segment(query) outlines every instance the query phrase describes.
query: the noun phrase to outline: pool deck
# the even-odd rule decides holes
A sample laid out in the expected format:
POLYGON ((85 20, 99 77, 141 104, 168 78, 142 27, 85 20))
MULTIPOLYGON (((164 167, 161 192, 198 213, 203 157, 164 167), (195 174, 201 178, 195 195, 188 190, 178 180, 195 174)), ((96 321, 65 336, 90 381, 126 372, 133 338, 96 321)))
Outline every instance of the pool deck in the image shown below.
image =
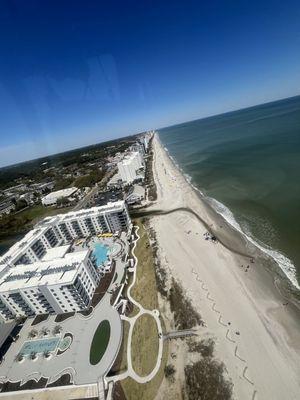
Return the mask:
POLYGON ((97 262, 97 266, 100 268, 104 268, 107 262, 119 257, 124 251, 124 241, 117 237, 99 237, 96 235, 90 238, 73 244, 72 247, 73 251, 80 251, 88 249, 88 248, 92 250, 96 258, 97 262), (100 249, 96 249, 99 245, 100 249))
MULTIPOLYGON (((3 361, 0 367, 0 383, 5 381, 26 383, 30 379, 38 380, 42 377, 49 378, 48 384, 54 382, 62 375, 66 373, 70 373, 72 382, 77 385, 96 383, 104 377, 112 366, 118 354, 122 339, 122 322, 119 314, 115 308, 111 306, 110 301, 112 290, 116 287, 120 286, 124 271, 125 264, 121 260, 121 255, 116 260, 116 280, 112 279, 109 287, 106 293, 89 316, 85 317, 79 313, 59 323, 55 322, 55 315, 49 316, 47 320, 40 323, 34 326, 31 326, 33 319, 27 319, 20 333, 20 337, 16 342, 12 344, 3 361), (29 333, 33 328, 39 332, 44 326, 52 332, 56 325, 63 327, 59 338, 63 338, 66 333, 71 333, 73 337, 73 341, 68 349, 62 355, 54 355, 48 359, 45 359, 42 354, 38 355, 37 360, 33 360, 25 358, 22 362, 15 361, 15 357, 20 351, 25 342, 28 342, 28 337, 29 333), (105 353, 99 363, 94 366, 90 364, 90 349, 94 334, 99 324, 102 320, 108 320, 111 327, 111 332, 109 342, 105 353)), ((128 251, 128 242, 123 250, 128 251)))

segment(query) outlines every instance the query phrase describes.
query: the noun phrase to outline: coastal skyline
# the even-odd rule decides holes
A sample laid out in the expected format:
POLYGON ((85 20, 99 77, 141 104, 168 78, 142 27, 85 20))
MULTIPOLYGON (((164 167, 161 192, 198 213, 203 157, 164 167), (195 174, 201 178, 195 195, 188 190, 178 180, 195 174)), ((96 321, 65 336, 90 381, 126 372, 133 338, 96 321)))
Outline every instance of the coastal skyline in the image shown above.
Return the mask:
POLYGON ((118 3, 116 8, 92 2, 84 6, 74 5, 71 10, 67 2, 62 2, 59 7, 51 2, 43 2, 43 9, 38 2, 30 1, 23 5, 8 2, 1 5, 1 31, 2 43, 0 75, 0 105, 2 110, 0 159, 3 166, 155 128, 159 128, 297 95, 299 94, 299 4, 293 1, 231 4, 219 1, 212 6, 191 2, 188 8, 180 2, 169 4, 131 2, 127 4, 118 3))
MULTIPOLYGON (((273 101, 259 104, 255 104, 251 106, 232 110, 225 111, 224 113, 207 115, 201 118, 197 118, 190 120, 186 121, 181 121, 175 124, 164 126, 158 127, 154 129, 159 131, 183 125, 212 118, 225 116, 229 114, 241 111, 249 110, 254 109, 257 107, 264 106, 275 103, 279 103, 283 101, 288 101, 292 99, 300 97, 300 95, 296 95, 298 96, 294 96, 282 99, 278 99, 273 101)), ((138 134, 142 133, 142 131, 138 131, 134 132, 131 132, 127 135, 122 135, 98 141, 100 142, 87 143, 82 146, 70 147, 54 153, 42 154, 35 158, 30 158, 3 165, 0 164, 0 169, 3 168, 12 167, 12 166, 44 158, 44 157, 53 156, 58 154, 62 154, 69 151, 78 150, 82 148, 109 142, 111 140, 116 140, 132 136, 138 134)), ((151 129, 148 130, 151 131, 151 129)))
MULTIPOLYGON (((175 124, 164 126, 158 127, 154 129, 159 131, 191 123, 208 119, 216 117, 221 117, 230 114, 242 111, 254 109, 257 107, 264 106, 275 103, 283 101, 288 101, 292 99, 300 97, 299 95, 287 98, 274 100, 274 101, 258 104, 252 105, 248 107, 226 111, 224 113, 207 115, 201 118, 194 118, 196 119, 182 121, 175 124)), ((109 142, 111 140, 116 140, 142 133, 143 132, 131 132, 127 135, 116 136, 99 142, 87 143, 82 146, 74 147, 69 147, 61 151, 54 153, 42 154, 35 158, 26 159, 9 164, 3 165, 0 164, 0 168, 12 167, 12 166, 44 158, 44 157, 53 156, 64 153, 69 151, 78 150, 82 148, 109 142)))

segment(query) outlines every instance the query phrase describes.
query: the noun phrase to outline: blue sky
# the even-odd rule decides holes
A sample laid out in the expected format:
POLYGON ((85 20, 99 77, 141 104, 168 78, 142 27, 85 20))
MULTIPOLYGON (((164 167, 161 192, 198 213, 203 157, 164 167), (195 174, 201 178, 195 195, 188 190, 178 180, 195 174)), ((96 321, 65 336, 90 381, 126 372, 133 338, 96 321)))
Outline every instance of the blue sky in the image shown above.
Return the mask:
POLYGON ((300 1, 294 1, 184 1, 83 1, 6 1, 0 1, 0 129, 1 133, 0 166, 122 136, 152 128, 156 128, 290 96, 300 94, 300 1))

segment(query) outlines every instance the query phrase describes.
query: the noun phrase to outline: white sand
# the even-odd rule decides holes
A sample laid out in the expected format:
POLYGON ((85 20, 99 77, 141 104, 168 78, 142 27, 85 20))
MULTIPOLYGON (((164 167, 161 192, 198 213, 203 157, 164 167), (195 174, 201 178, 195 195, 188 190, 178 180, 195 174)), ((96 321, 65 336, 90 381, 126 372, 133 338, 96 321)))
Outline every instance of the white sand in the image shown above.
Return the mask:
MULTIPOLYGON (((250 264, 248 259, 233 253, 221 245, 204 240, 203 234, 207 229, 191 214, 184 211, 178 211, 172 214, 152 217, 151 222, 157 234, 162 266, 168 266, 175 278, 179 280, 207 325, 203 330, 203 335, 213 336, 216 341, 216 357, 225 363, 229 375, 234 385, 234 398, 239 399, 248 399, 279 400, 300 399, 300 339, 299 316, 291 305, 283 306, 284 300, 277 291, 273 283, 272 276, 257 262, 250 264), (247 273, 242 266, 251 265, 247 273)), ((158 199, 151 207, 155 209, 168 210, 180 207, 190 207, 211 225, 215 223, 195 192, 172 162, 156 137, 153 141, 154 151, 154 177, 157 185, 158 199)))

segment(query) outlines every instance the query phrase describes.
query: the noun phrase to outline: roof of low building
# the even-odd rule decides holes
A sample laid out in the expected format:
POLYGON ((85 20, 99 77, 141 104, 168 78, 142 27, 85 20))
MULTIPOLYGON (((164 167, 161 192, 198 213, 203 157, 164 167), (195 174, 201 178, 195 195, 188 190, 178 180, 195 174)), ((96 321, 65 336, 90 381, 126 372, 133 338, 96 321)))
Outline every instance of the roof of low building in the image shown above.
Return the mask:
POLYGON ((78 189, 77 187, 70 187, 72 188, 68 188, 52 192, 48 194, 42 198, 42 201, 47 201, 56 200, 63 197, 68 197, 75 193, 78 189))

